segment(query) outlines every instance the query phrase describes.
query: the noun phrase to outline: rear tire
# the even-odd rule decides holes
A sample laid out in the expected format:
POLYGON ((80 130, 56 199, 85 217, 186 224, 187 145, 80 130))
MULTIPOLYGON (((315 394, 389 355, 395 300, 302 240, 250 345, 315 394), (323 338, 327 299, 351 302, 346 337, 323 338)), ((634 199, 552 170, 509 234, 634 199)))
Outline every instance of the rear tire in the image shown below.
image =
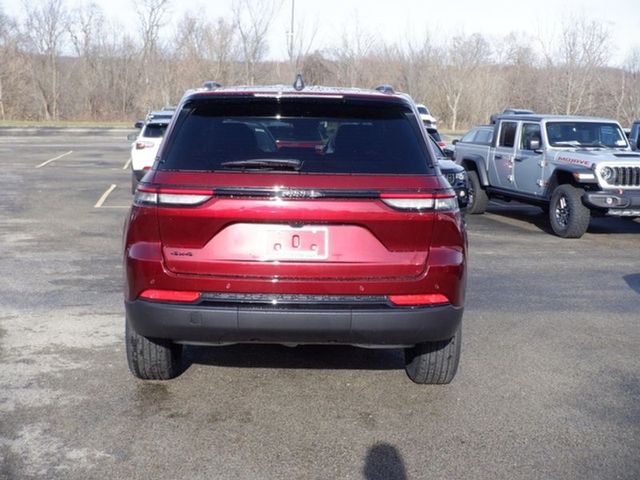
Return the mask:
POLYGON ((409 378, 414 382, 420 384, 447 384, 451 382, 455 376, 458 368, 461 351, 461 326, 456 333, 451 339, 443 341, 421 343, 409 348, 405 348, 405 370, 409 378))
POLYGON ((147 380, 166 380, 174 378, 182 373, 182 345, 176 344, 166 340, 151 339, 138 334, 133 328, 128 319, 125 328, 125 334, 126 350, 129 369, 133 375, 140 379, 147 380))
POLYGON ((471 214, 483 214, 486 210, 489 199, 485 190, 481 184, 477 172, 474 170, 469 170, 467 171, 469 186, 469 202, 467 208, 467 212, 471 214))
POLYGON ((551 227, 554 233, 560 237, 565 238, 581 238, 586 231, 589 225, 591 214, 590 210, 582 203, 582 198, 584 190, 568 184, 564 184, 557 187, 552 194, 549 206, 549 218, 551 227))

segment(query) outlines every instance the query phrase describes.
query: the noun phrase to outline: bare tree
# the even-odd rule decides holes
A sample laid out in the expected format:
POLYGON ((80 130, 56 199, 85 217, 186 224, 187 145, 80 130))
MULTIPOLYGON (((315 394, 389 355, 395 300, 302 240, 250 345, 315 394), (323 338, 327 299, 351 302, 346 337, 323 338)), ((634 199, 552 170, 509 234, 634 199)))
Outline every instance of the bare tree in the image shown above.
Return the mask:
POLYGON ((552 96, 552 111, 565 114, 592 113, 598 109, 598 105, 591 102, 597 97, 592 94, 598 82, 598 71, 606 66, 610 49, 610 32, 602 23, 595 21, 588 21, 583 18, 571 18, 563 27, 560 37, 557 41, 547 44, 558 45, 554 50, 545 49, 547 68, 551 74, 546 77, 553 85, 546 84, 546 89, 552 96))
POLYGON ((58 106, 60 90, 59 77, 60 73, 59 62, 67 14, 62 0, 44 0, 36 4, 25 1, 23 7, 25 18, 22 30, 22 36, 25 42, 25 47, 31 54, 31 63, 33 80, 40 93, 45 120, 59 118, 58 106))
POLYGON ((238 61, 237 42, 234 33, 233 25, 222 17, 213 22, 209 22, 202 17, 188 12, 180 21, 174 39, 175 50, 174 51, 175 61, 179 66, 179 76, 176 80, 177 85, 196 85, 205 80, 214 80, 226 84, 235 81, 235 73, 232 67, 238 61))
POLYGON ((452 130, 456 130, 464 95, 473 95, 472 89, 474 82, 474 77, 481 67, 489 63, 491 54, 491 47, 481 34, 474 34, 470 36, 454 36, 446 50, 441 51, 440 57, 441 61, 437 73, 437 77, 448 109, 446 117, 452 130))
POLYGON ((151 78, 157 79, 164 75, 167 71, 159 66, 161 56, 159 42, 161 29, 165 26, 168 20, 168 13, 170 4, 170 0, 133 0, 134 8, 138 18, 138 27, 140 38, 142 42, 142 49, 140 57, 140 76, 142 84, 140 88, 143 94, 140 97, 141 104, 148 107, 150 103, 154 100, 154 93, 150 90, 158 88, 157 81, 152 85, 151 78))
POLYGON ((253 85, 256 81, 258 63, 263 60, 268 51, 267 35, 277 12, 282 4, 282 0, 234 0, 232 5, 233 23, 239 35, 245 69, 245 83, 253 85))
POLYGON ((340 41, 340 45, 332 49, 332 55, 336 64, 336 84, 350 87, 368 85, 369 72, 366 67, 368 57, 377 50, 376 41, 376 37, 363 30, 357 17, 348 27, 344 25, 340 41))
POLYGON ((640 48, 636 46, 629 54, 625 62, 625 67, 622 71, 621 80, 621 85, 619 109, 620 114, 627 125, 631 123, 636 119, 640 119, 640 48))
MULTIPOLYGON (((287 44, 287 55, 294 71, 297 72, 304 68, 304 60, 314 48, 314 46, 318 31, 318 24, 317 19, 307 24, 306 19, 302 18, 289 26, 289 41, 287 44)), ((293 9, 294 0, 291 0, 293 9)))
POLYGON ((89 113, 92 118, 97 118, 101 116, 101 111, 108 108, 108 100, 105 96, 104 73, 103 74, 106 52, 104 44, 105 35, 105 18, 101 9, 94 2, 76 8, 70 12, 68 26, 69 36, 82 73, 82 75, 75 76, 78 86, 77 90, 78 97, 83 99, 84 111, 89 113))

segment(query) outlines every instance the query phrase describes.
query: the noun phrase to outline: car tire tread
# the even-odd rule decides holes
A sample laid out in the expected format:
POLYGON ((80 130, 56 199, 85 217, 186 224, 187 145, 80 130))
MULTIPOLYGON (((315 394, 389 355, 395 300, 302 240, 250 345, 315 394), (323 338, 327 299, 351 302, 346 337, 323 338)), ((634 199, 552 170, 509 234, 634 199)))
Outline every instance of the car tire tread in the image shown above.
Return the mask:
POLYGON ((434 342, 425 342, 405 349, 405 370, 410 379, 414 382, 420 384, 447 384, 451 382, 457 373, 461 352, 461 328, 459 328, 456 334, 451 338, 447 340, 434 342))

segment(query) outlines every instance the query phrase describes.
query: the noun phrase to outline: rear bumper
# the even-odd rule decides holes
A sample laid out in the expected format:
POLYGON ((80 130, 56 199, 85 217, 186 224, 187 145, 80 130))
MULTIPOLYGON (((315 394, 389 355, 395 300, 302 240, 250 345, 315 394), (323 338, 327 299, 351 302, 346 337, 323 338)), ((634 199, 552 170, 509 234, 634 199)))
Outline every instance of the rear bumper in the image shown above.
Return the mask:
POLYGON ((453 337, 462 321, 463 308, 450 305, 428 307, 369 309, 336 309, 254 308, 246 306, 228 307, 173 304, 136 300, 125 303, 128 318, 136 332, 146 337, 167 339, 182 343, 224 344, 229 343, 294 343, 298 344, 327 343, 380 346, 413 345, 420 342, 444 340, 453 337))

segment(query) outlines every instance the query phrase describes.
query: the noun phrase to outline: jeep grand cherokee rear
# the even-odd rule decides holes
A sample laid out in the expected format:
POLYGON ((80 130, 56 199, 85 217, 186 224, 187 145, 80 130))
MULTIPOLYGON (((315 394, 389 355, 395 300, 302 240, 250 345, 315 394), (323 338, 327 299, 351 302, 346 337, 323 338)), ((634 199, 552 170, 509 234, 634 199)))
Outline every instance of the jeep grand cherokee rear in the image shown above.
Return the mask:
POLYGON ((433 155, 411 98, 388 91, 312 88, 301 91, 280 88, 221 88, 211 91, 195 91, 185 96, 153 169, 138 188, 125 230, 126 303, 126 348, 131 373, 142 379, 170 379, 180 374, 182 345, 224 345, 236 343, 339 344, 372 347, 405 348, 406 372, 417 383, 449 383, 454 377, 459 361, 465 282, 466 236, 454 192, 434 167, 433 155))

